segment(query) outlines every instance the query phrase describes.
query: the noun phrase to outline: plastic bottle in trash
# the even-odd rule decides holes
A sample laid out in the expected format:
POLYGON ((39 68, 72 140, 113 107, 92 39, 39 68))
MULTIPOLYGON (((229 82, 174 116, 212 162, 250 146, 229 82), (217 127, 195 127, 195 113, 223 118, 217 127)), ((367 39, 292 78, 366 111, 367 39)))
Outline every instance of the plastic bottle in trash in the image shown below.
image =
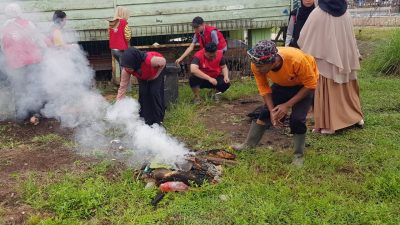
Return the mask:
POLYGON ((166 182, 161 184, 160 186, 160 190, 163 192, 182 192, 188 190, 188 186, 184 183, 182 182, 172 181, 170 182, 166 182))

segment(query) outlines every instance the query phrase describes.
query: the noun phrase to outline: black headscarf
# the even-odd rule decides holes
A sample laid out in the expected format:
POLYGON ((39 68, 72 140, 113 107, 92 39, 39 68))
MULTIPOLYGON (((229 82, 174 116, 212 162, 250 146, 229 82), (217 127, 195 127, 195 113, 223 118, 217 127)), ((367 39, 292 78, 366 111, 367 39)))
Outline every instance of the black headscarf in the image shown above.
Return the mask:
POLYGON ((337 17, 341 16, 346 12, 348 5, 346 0, 319 0, 318 3, 319 6, 322 10, 335 17, 337 17))
POLYGON ((315 4, 309 7, 304 6, 303 1, 301 1, 301 7, 297 10, 293 10, 295 11, 290 14, 292 15, 296 15, 296 21, 294 27, 292 39, 291 44, 290 42, 289 46, 299 48, 298 44, 297 46, 297 41, 299 38, 301 30, 303 27, 310 14, 313 10, 315 8, 315 4))
POLYGON ((145 60, 147 55, 146 53, 137 49, 133 47, 129 47, 131 48, 126 49, 122 55, 121 58, 121 66, 133 69, 134 71, 138 71, 140 69, 141 65, 145 60))

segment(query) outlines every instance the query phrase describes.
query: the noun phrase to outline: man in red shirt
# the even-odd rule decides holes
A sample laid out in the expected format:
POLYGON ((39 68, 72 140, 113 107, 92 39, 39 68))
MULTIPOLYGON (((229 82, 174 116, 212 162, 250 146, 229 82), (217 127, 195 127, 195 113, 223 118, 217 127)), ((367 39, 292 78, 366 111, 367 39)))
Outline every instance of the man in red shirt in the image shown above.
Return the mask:
POLYGON ((212 42, 205 45, 205 48, 197 52, 194 56, 190 67, 192 75, 189 79, 189 83, 194 95, 194 103, 200 103, 200 98, 199 94, 201 88, 209 88, 215 89, 216 94, 214 95, 218 102, 220 94, 226 91, 230 86, 230 82, 228 74, 229 73, 223 54, 222 50, 217 50, 217 45, 212 42))
POLYGON ((192 22, 192 27, 194 28, 195 34, 194 34, 192 43, 190 45, 182 55, 181 57, 176 60, 176 64, 180 64, 180 62, 192 52, 194 48, 196 43, 199 43, 201 49, 204 49, 207 44, 210 43, 215 43, 217 47, 218 50, 222 50, 224 53, 227 49, 227 44, 223 35, 216 27, 211 26, 207 25, 201 17, 195 17, 192 22))

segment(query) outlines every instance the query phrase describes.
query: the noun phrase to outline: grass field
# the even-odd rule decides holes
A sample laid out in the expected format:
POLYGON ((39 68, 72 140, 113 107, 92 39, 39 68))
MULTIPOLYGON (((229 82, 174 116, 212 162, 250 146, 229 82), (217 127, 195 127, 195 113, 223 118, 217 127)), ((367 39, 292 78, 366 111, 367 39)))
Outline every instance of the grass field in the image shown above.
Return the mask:
MULTIPOLYGON (((70 171, 58 171, 50 172, 45 175, 32 172, 27 179, 20 179, 18 190, 22 197, 22 203, 31 206, 33 210, 26 224, 222 224, 400 224, 400 78, 379 76, 363 69, 359 75, 362 104, 366 125, 363 130, 357 129, 348 130, 332 136, 308 135, 307 142, 311 145, 307 149, 305 167, 298 169, 290 165, 292 153, 288 151, 273 151, 263 148, 254 149, 238 154, 240 164, 234 167, 225 168, 223 179, 218 185, 206 184, 185 193, 169 193, 156 209, 148 203, 157 191, 153 189, 145 189, 143 183, 132 176, 132 170, 117 166, 112 162, 103 162, 89 165, 83 170, 73 168, 81 168, 84 163, 77 160, 70 171), (109 178, 110 171, 114 172, 116 176, 109 178)), ((179 102, 168 111, 165 124, 169 132, 196 149, 217 146, 225 147, 229 145, 223 132, 208 129, 205 125, 201 113, 207 112, 207 107, 213 102, 207 102, 199 107, 190 104, 191 95, 188 87, 181 87, 179 102)), ((253 80, 236 83, 224 97, 231 100, 257 94, 253 80)), ((55 135, 32 138, 34 142, 66 142, 55 135)), ((367 30, 362 35, 368 35, 368 41, 379 42, 383 37, 377 34, 385 31, 367 30)), ((369 60, 362 63, 374 63, 369 60)))

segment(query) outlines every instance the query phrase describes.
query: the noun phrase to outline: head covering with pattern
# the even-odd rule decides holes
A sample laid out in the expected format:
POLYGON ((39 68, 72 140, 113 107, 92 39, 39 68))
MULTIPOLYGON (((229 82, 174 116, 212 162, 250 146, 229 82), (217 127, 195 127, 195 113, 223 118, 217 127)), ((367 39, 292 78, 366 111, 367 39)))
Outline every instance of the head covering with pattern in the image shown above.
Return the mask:
POLYGON ((273 41, 267 40, 262 40, 264 41, 259 41, 254 47, 247 52, 251 62, 255 63, 256 64, 267 64, 275 62, 275 58, 278 52, 276 45, 273 41))

